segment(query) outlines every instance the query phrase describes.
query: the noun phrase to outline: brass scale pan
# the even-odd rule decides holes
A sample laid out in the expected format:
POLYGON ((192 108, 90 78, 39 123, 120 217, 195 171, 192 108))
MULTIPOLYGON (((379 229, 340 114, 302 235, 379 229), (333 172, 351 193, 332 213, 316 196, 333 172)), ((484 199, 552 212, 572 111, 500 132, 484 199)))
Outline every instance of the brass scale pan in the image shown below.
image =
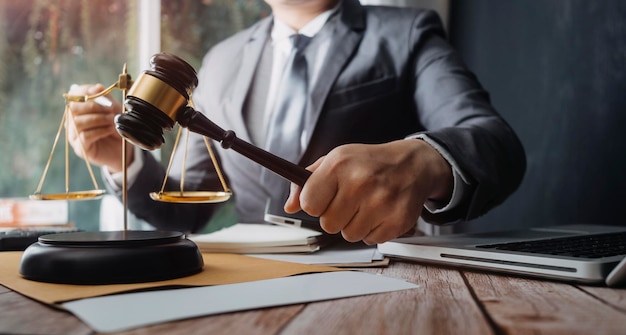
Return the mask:
POLYGON ((163 202, 186 203, 217 203, 226 201, 230 198, 232 193, 228 191, 187 191, 183 192, 177 191, 171 191, 169 192, 154 192, 150 193, 150 197, 154 200, 163 202))
MULTIPOLYGON (((217 203, 226 201, 231 197, 232 193, 227 191, 187 191, 183 192, 177 191, 171 191, 167 192, 152 192, 149 194, 152 199, 156 201, 182 203, 217 203)), ((103 190, 89 190, 85 191, 79 191, 63 193, 37 194, 33 194, 29 196, 29 199, 34 200, 93 200, 101 198, 106 192, 103 190)))
POLYGON ((105 194, 105 190, 95 189, 96 190, 80 191, 61 193, 56 193, 46 194, 36 193, 29 196, 29 199, 34 200, 92 200, 101 198, 105 194))

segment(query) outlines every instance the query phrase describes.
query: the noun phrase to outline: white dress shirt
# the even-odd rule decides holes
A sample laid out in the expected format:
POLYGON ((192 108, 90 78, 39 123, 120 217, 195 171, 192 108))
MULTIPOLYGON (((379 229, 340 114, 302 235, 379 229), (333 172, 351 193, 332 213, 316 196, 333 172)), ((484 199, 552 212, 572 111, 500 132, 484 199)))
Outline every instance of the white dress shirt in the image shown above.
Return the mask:
MULTIPOLYGON (((286 63, 293 46, 290 40, 290 36, 294 34, 302 34, 312 39, 324 26, 332 14, 337 11, 339 4, 334 8, 326 11, 319 15, 303 27, 298 31, 296 31, 275 17, 271 33, 271 44, 273 48, 273 62, 269 89, 264 110, 263 125, 264 129, 268 129, 268 124, 275 109, 275 102, 279 92, 277 92, 286 63)), ((331 39, 325 39, 315 46, 314 53, 309 52, 306 57, 310 71, 308 87, 313 87, 321 71, 322 65, 330 47, 331 39)), ((308 137, 305 129, 300 139, 301 152, 304 152, 305 140, 308 137)))

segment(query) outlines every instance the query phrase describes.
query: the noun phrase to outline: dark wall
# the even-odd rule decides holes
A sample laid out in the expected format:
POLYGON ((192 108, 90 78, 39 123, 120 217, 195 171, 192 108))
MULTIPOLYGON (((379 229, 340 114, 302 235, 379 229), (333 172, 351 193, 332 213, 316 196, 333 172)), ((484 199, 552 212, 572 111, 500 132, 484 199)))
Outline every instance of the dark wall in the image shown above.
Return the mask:
POLYGON ((626 191, 626 1, 620 0, 505 0, 451 0, 450 40, 459 50, 467 63, 490 93, 494 105, 517 132, 526 150, 528 162, 527 173, 519 189, 500 207, 481 218, 460 226, 460 230, 475 230, 583 222, 625 224, 626 191))

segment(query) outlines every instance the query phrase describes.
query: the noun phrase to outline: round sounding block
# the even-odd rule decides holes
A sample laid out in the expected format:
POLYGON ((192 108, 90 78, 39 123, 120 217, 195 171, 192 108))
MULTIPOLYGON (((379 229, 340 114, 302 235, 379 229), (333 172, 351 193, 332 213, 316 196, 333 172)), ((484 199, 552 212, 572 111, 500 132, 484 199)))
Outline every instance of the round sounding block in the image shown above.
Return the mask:
POLYGON ((106 284, 148 282, 178 278, 201 272, 204 264, 202 256, 196 244, 185 238, 184 233, 167 231, 110 231, 108 232, 77 232, 50 234, 39 237, 38 242, 31 245, 25 250, 20 263, 19 272, 24 278, 36 281, 71 284, 106 284))

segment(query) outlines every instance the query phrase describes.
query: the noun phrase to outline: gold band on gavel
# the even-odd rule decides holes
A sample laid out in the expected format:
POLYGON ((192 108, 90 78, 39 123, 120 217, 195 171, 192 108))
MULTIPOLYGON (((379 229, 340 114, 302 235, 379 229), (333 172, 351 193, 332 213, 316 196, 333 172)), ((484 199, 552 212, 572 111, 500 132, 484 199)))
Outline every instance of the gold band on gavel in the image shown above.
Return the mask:
POLYGON ((144 100, 169 116, 174 121, 176 121, 176 112, 188 103, 187 99, 171 86, 160 79, 146 73, 142 73, 129 90, 128 95, 144 100))

